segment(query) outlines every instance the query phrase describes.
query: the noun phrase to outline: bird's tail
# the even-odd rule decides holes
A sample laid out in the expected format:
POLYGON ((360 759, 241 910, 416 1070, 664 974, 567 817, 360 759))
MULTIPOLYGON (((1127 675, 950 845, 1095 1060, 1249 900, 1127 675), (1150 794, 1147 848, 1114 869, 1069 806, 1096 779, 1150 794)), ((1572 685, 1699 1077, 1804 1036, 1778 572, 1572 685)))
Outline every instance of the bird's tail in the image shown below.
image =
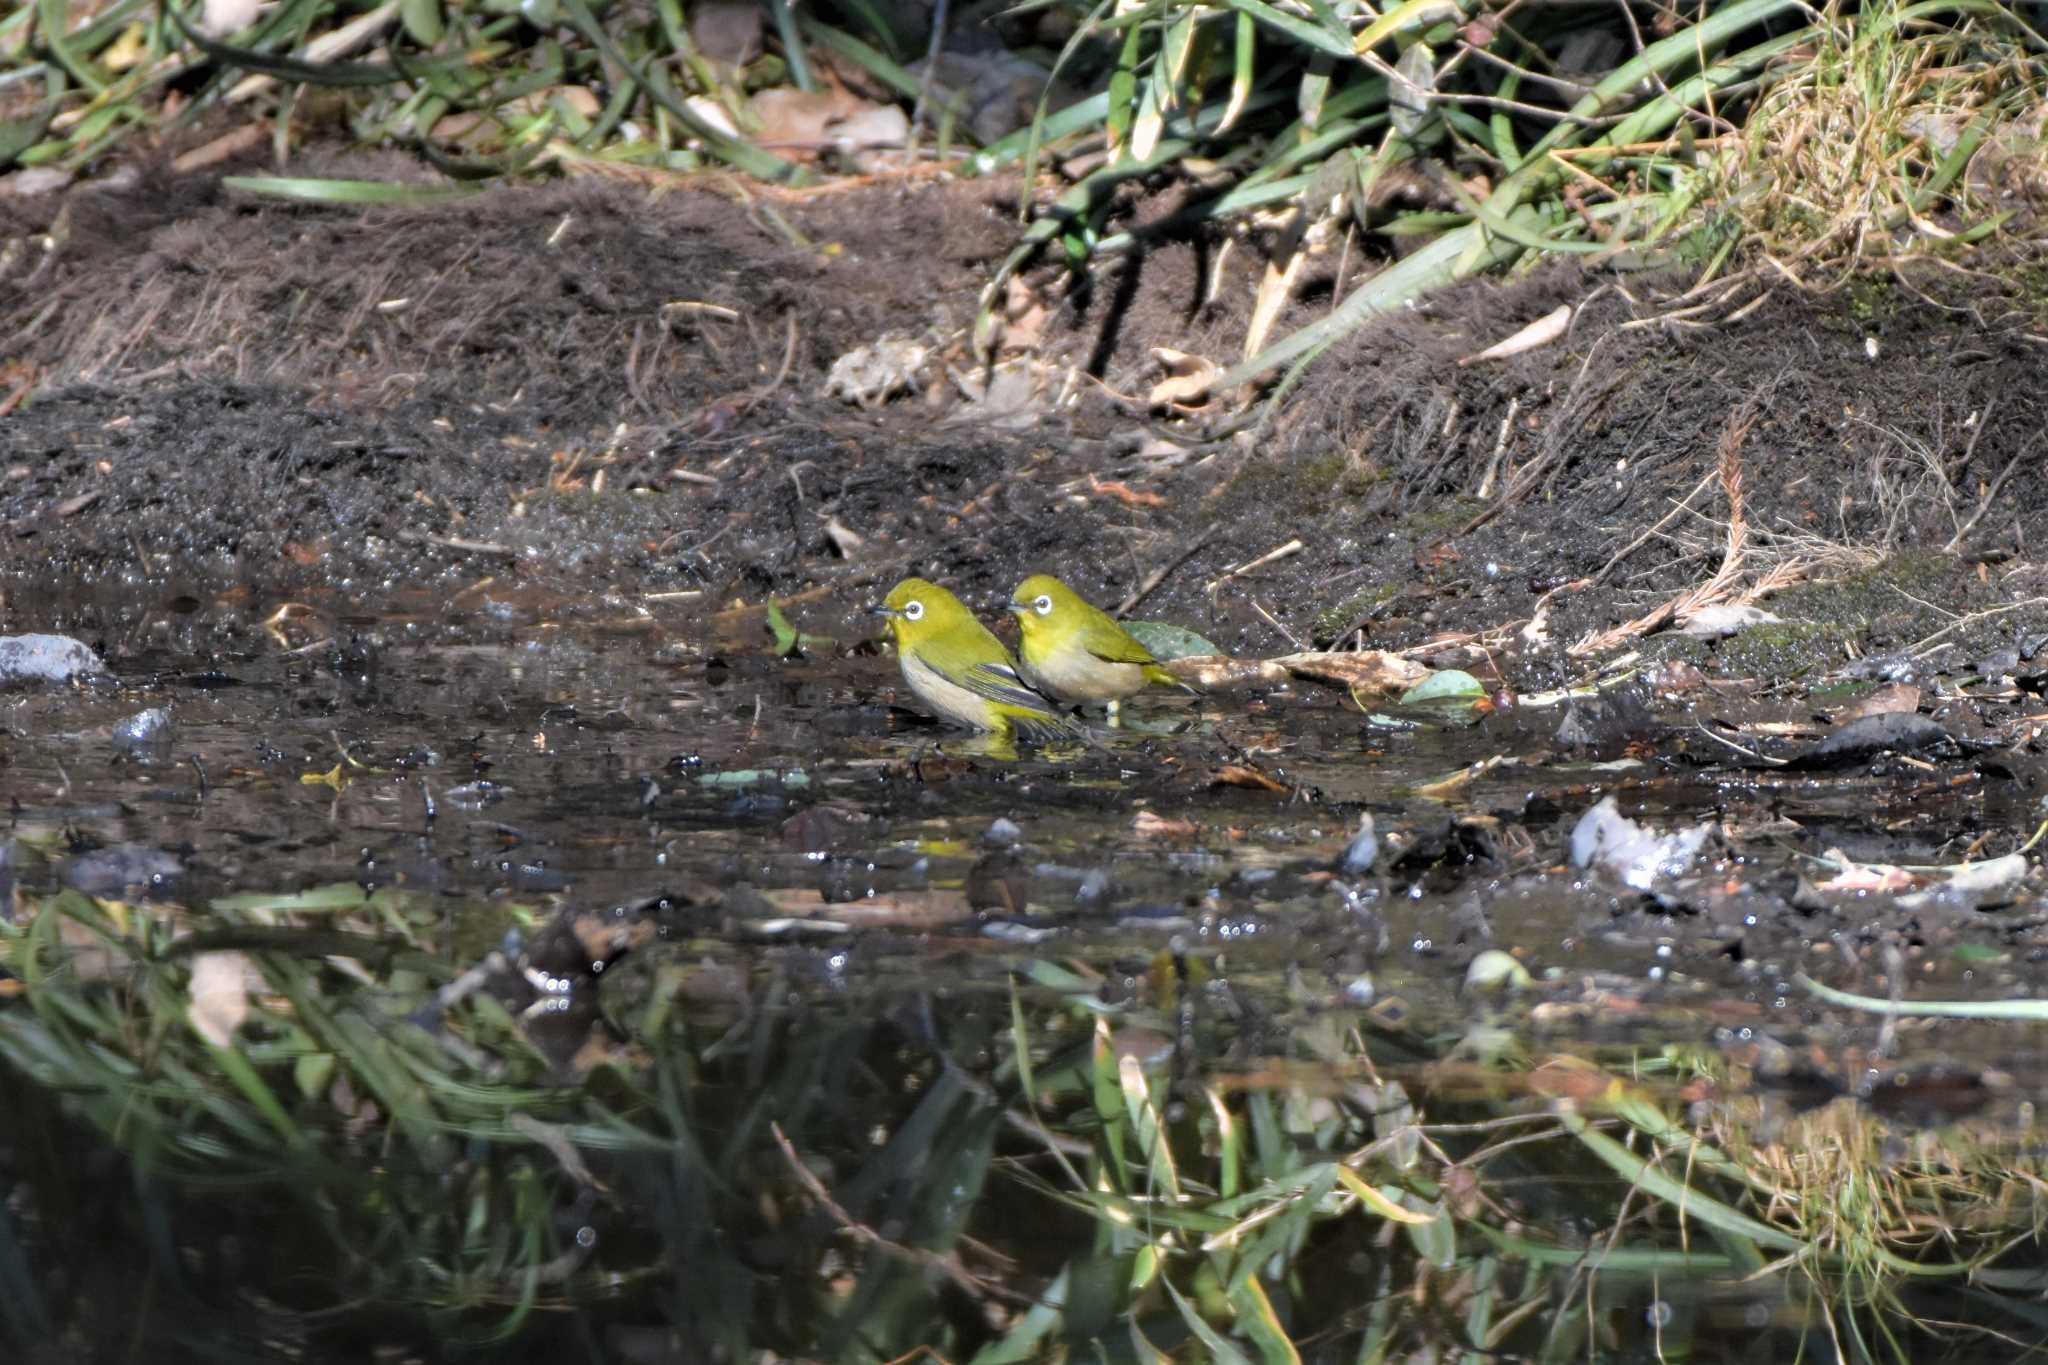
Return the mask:
POLYGON ((1144 666, 1142 672, 1145 679, 1150 683, 1175 688, 1190 695, 1201 695, 1200 691, 1161 666, 1154 664, 1144 666))

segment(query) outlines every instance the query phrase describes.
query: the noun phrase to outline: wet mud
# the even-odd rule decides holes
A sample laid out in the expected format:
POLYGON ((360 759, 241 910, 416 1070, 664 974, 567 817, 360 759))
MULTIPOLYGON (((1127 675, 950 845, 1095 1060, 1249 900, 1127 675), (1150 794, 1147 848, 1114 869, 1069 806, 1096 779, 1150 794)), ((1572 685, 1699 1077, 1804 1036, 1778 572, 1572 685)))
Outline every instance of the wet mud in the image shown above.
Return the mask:
MULTIPOLYGON (((1218 243, 1159 240, 1076 296, 1047 272, 1036 385, 1008 404, 971 400, 973 294, 1009 245, 1014 185, 871 187, 800 199, 580 185, 493 193, 428 211, 276 207, 201 180, 143 182, 0 206, 6 365, 20 394, 0 423, 0 580, 9 631, 61 631, 93 647, 107 676, 8 693, 0 1043, 28 1098, 0 1139, 28 1308, 0 1326, 70 1360, 204 1330, 322 1358, 505 1338, 616 1359, 891 1358, 924 1341, 962 1360, 1016 1329, 1092 1226, 1047 1188, 1118 1088, 1153 1069, 1181 1129, 1217 1094, 1305 1087, 1272 1150, 1369 1143, 1398 1083, 1449 1118, 1517 1122, 1570 1090, 1499 1079, 1486 1025, 1627 1075, 1694 1116, 1739 1093, 1767 1135, 1823 1112, 1881 1119, 1896 1143, 1967 1120, 1984 1146, 2027 1161, 2047 1066, 2029 1023, 1875 1018, 1818 1000, 1807 981, 1880 998, 1983 1000, 2038 995, 2048 919, 2028 836, 2048 813, 2043 496, 2028 453, 2048 417, 2040 304, 2016 284, 1931 274, 1812 299, 1787 292, 1711 328, 1672 319, 1674 280, 1568 271, 1452 291, 1333 350, 1298 397, 1258 429, 1143 410, 1157 346, 1226 358, 1257 276, 1215 269, 1218 243), (1014 579, 1041 570, 1250 656, 1328 644, 1398 649, 1470 671, 1485 702, 1446 712, 1297 678, 1137 704, 1125 730, 1011 756, 970 744, 919 716, 861 609, 908 572, 951 583, 992 618, 1014 579), (258 1020, 228 1028, 290 1105, 176 1095, 164 1037, 188 1038, 197 958, 259 959, 258 1020), (894 333, 937 357, 909 394, 868 409, 823 392, 836 359, 894 333), (1775 615, 1572 648, 1714 578, 1741 547, 1730 596, 1775 615), (173 1306, 119 1340, 88 1309, 112 1283, 178 1263, 173 1306), (1459 362, 1564 302, 1578 310, 1560 342, 1506 362, 1459 362), (116 1201, 53 1156, 52 1132, 71 1132, 149 1197, 116 1201), (388 1034, 427 1100, 349 1061, 388 1034), (763 614, 772 596, 810 642, 778 649, 763 614), (50 1004, 49 962, 105 1015, 50 1004), (974 1246, 969 1279, 904 1249, 974 1246), (1484 971, 1503 953, 1529 976, 1502 995, 1484 971), (1016 1089, 1032 1033, 1046 1102, 1016 1089), (537 1251, 474 1234, 502 1215, 537 1251), (846 1231, 871 1224, 891 1250, 859 1255, 846 1231), (133 1244, 107 1260, 97 1219, 133 1244)), ((1817 1350, 1828 1325, 1733 1254, 1672 1289, 1612 1272, 1617 1297, 1584 1338, 1645 1359, 1677 1312, 1700 1360, 1817 1350)), ((1588 1212, 1557 1172, 1507 1161, 1508 1230, 1551 1229, 1582 1253, 1631 1196, 1588 1212)), ((1358 1316, 1317 1300, 1309 1270, 1289 1323, 1355 1351, 1358 1316)), ((1410 1243, 1345 1228, 1324 1245, 1385 1276, 1410 1243)), ((1553 1348, 1575 1290, 1508 1346, 1532 1359, 1553 1348)), ((2030 1243, 1996 1268, 2033 1274, 2030 1243)))

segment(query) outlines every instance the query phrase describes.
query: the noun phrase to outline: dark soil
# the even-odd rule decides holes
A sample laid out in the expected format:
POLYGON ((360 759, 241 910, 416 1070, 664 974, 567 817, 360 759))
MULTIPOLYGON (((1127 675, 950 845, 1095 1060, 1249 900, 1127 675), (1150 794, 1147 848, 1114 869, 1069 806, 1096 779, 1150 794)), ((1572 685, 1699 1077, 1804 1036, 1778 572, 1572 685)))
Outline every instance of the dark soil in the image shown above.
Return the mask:
MULTIPOLYGON (((959 397, 977 292, 1014 238, 1014 183, 857 188, 792 201, 582 184, 495 191, 435 210, 286 207, 227 190, 214 178, 142 175, 121 185, 1 203, 0 360, 30 392, 0 424, 0 508, 13 624, 89 629, 92 622, 45 619, 37 585, 171 581, 177 591, 241 583, 257 605, 317 586, 363 597, 516 572, 574 596, 703 591, 661 600, 664 614, 802 594, 799 619, 844 634, 869 596, 910 570, 951 582, 987 607, 1021 574, 1050 567, 1108 603, 1177 561, 1137 613, 1190 623, 1231 651, 1273 653, 1320 638, 1399 646, 1526 622, 1543 602, 1555 646, 1631 618, 1714 574, 1729 501, 1710 473, 1737 415, 1753 572, 1799 554, 1809 580, 1868 570, 1857 552, 1953 551, 1964 571, 1860 591, 1884 600, 1853 609, 1822 593, 1797 620, 1827 622, 1776 668, 1793 673, 1923 640, 1960 611, 2025 598, 2048 495, 2025 467, 2048 421, 2044 303, 2020 285, 1938 271, 1808 298, 1786 288, 1732 324, 1658 322, 1679 282, 1551 268, 1517 284, 1474 283, 1379 324, 1331 352, 1263 432, 1211 440, 1195 419, 1166 422, 1131 400, 1157 379, 1155 345, 1232 360, 1257 275, 1242 249, 1219 275, 1205 243, 1157 242, 1054 306, 1038 359, 1068 395, 999 421, 959 397), (939 359, 923 391, 867 411, 821 393, 833 359, 889 333, 923 339, 939 359), (1457 363, 1565 301, 1582 305, 1566 340, 1505 362, 1457 363), (1298 538, 1301 552, 1211 590, 1223 572, 1298 538), (1690 507, 1608 566, 1691 493, 1690 507)), ((2038 616, 2012 611, 1949 637, 1965 652, 2018 639, 2038 616)), ((356 161, 339 173, 399 179, 401 163, 356 161)), ((1329 307, 1328 295, 1297 306, 1283 330, 1329 307)), ((2002 280, 2039 278, 2016 261, 2002 280)))

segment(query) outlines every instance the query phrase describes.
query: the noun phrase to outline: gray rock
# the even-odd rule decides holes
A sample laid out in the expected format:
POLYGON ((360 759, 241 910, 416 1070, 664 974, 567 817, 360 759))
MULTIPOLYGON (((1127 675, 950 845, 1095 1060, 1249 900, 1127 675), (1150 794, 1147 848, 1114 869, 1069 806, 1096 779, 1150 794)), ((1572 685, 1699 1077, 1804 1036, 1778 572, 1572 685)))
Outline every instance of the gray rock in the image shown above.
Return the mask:
POLYGON ((0 637, 0 687, 19 687, 40 684, 65 684, 105 673, 105 664, 91 648, 72 638, 53 634, 26 634, 0 637))
POLYGON ((169 710, 151 707, 115 725, 111 738, 112 746, 117 754, 139 763, 152 764, 169 761, 174 734, 174 727, 169 710))
POLYGON ((1862 717, 1844 725, 1786 764, 1787 768, 1799 770, 1824 770, 1851 767, 1871 761, 1883 753, 1954 755, 1960 749, 1954 737, 1934 720, 1908 711, 1862 717))

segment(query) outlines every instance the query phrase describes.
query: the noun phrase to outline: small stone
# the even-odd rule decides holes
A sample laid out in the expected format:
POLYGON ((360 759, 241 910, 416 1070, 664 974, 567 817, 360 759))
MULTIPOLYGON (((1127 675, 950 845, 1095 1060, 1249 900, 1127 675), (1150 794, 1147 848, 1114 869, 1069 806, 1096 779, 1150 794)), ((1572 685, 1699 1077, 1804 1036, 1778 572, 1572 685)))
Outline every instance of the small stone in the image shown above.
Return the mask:
POLYGON ((73 638, 52 634, 26 634, 0 638, 0 686, 22 686, 38 684, 64 684, 106 673, 105 665, 91 648, 73 638))
POLYGON ((135 714, 115 726, 110 739, 116 754, 138 763, 149 764, 162 763, 169 759, 175 729, 169 711, 162 708, 152 708, 135 714))
POLYGON ((1349 876, 1361 876, 1370 874, 1376 866, 1381 851, 1373 817, 1367 813, 1361 819, 1358 831, 1345 850, 1338 864, 1339 873, 1349 876))

